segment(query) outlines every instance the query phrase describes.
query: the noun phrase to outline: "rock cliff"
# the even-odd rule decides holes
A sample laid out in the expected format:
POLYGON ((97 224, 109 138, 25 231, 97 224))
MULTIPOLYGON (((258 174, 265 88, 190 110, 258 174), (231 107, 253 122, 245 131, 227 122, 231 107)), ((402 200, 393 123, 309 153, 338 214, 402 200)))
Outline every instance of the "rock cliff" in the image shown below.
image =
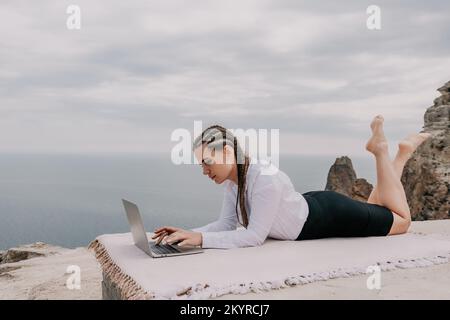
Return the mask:
POLYGON ((419 147, 406 165, 402 176, 402 180, 410 207, 413 220, 443 219, 450 219, 450 81, 437 90, 442 94, 434 100, 434 105, 428 108, 424 116, 424 132, 430 133, 434 136, 419 147))
MULTIPOLYGON (((405 189, 413 220, 450 219, 450 81, 437 90, 442 94, 434 100, 434 104, 425 111, 423 132, 430 132, 433 136, 420 146, 406 164, 401 180, 405 189)), ((330 169, 325 189, 339 192, 361 201, 366 201, 373 188, 365 179, 357 179, 350 159, 345 156, 337 159, 330 169)))

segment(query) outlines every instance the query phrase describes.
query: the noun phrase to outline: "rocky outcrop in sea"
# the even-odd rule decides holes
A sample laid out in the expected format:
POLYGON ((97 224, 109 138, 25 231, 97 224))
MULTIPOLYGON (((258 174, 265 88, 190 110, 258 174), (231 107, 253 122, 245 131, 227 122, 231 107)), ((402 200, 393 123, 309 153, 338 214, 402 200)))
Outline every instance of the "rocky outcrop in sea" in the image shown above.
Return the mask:
POLYGON ((366 179, 360 178, 358 179, 351 160, 348 156, 344 156, 337 159, 330 169, 328 174, 327 183, 325 189, 326 190, 334 191, 349 196, 354 199, 361 201, 367 201, 373 187, 366 179))

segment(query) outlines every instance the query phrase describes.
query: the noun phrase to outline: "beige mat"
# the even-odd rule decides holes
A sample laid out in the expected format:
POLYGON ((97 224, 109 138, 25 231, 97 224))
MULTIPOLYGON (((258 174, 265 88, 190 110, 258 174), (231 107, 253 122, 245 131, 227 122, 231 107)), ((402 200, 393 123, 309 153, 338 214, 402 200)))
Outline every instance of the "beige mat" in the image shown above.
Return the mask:
POLYGON ((378 265, 382 271, 404 268, 424 267, 449 262, 450 256, 450 237, 436 234, 424 235, 411 233, 386 237, 346 238, 336 238, 302 241, 284 241, 269 239, 260 247, 255 247, 228 249, 205 249, 204 253, 183 256, 153 259, 133 245, 131 235, 127 234, 100 235, 89 247, 94 251, 104 273, 117 285, 126 299, 202 299, 229 294, 244 294, 248 292, 259 292, 334 278, 365 274, 369 266, 378 265))

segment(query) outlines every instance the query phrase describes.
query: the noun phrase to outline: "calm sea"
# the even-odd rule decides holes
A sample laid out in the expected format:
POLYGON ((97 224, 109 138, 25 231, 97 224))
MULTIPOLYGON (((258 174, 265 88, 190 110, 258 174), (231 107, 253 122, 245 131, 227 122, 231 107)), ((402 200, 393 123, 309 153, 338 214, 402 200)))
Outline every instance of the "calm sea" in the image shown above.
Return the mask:
MULTIPOLYGON (((218 217, 222 201, 223 188, 203 176, 199 165, 173 165, 168 156, 156 155, 20 155, 2 154, 0 158, 0 250, 18 245, 40 241, 67 247, 85 246, 99 234, 123 232, 129 231, 121 200, 123 198, 136 202, 141 210, 146 228, 150 230, 162 225, 170 225, 186 228, 193 228, 213 221, 218 217)), ((331 156, 286 156, 280 158, 280 169, 287 173, 298 191, 302 193, 313 190, 324 190, 328 171, 336 158, 331 156)), ((353 164, 359 177, 363 177, 373 183, 375 175, 373 160, 369 155, 365 158, 353 158, 353 164)))

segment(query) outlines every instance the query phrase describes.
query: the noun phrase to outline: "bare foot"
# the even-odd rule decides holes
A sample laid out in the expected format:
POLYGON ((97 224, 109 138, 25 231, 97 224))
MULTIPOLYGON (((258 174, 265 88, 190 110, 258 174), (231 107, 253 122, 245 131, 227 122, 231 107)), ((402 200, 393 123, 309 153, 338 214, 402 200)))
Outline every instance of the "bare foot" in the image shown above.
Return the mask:
POLYGON ((398 144, 399 148, 399 153, 406 156, 410 157, 414 152, 421 144, 432 136, 430 133, 415 133, 409 135, 398 144))
POLYGON ((371 122, 372 136, 369 140, 366 145, 366 150, 367 150, 375 155, 388 150, 388 143, 383 130, 383 125, 384 119, 381 115, 377 115, 371 122))

